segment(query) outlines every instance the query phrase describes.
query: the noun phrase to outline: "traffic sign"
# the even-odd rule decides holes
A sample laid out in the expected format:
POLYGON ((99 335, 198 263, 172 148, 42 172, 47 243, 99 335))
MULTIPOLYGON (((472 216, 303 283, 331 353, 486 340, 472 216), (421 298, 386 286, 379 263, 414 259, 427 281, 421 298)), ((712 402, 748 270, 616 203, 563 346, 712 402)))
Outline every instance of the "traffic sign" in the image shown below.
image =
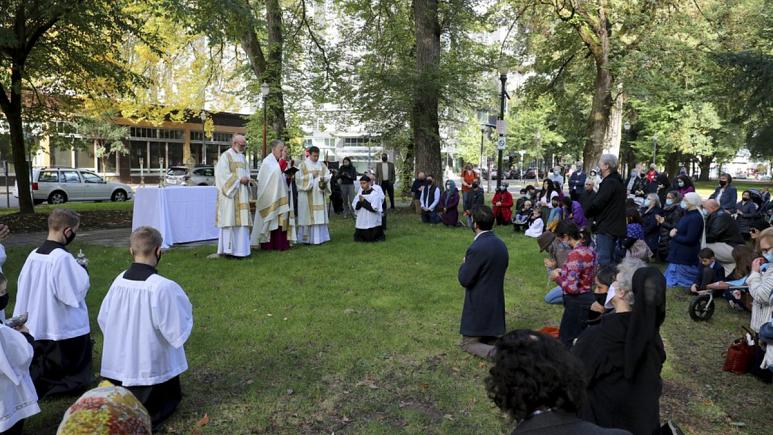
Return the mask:
POLYGON ((506 141, 505 136, 501 136, 498 138, 497 145, 497 149, 500 150, 504 150, 506 145, 506 141))

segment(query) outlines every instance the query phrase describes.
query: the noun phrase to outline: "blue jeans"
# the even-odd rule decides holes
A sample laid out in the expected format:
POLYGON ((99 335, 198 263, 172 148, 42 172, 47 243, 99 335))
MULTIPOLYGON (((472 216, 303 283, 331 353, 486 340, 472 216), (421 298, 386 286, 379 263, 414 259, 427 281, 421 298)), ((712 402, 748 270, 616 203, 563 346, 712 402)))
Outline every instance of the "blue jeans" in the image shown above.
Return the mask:
POLYGON ((561 287, 557 286, 551 290, 545 295, 544 299, 546 303, 551 304, 563 304, 563 291, 561 287))
POLYGON ((436 224, 441 222, 441 218, 440 217, 436 211, 423 211, 421 217, 423 223, 425 223, 436 224))
POLYGON ((596 248, 597 258, 599 266, 615 264, 614 260, 615 256, 616 237, 608 234, 596 234, 596 248))

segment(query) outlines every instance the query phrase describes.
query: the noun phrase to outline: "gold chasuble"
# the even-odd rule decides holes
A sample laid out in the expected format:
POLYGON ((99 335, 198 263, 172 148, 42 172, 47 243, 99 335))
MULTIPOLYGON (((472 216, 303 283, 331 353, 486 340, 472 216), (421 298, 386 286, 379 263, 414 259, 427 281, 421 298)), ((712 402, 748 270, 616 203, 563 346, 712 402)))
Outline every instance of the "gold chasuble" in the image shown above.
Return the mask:
POLYGON ((220 236, 218 253, 241 257, 250 255, 249 228, 252 222, 249 207, 249 187, 240 183, 241 178, 250 176, 244 155, 230 149, 222 153, 215 168, 216 187, 218 188, 216 225, 220 228, 220 236))
POLYGON ((320 244, 330 240, 328 229, 328 198, 331 193, 330 182, 331 176, 326 165, 319 161, 314 162, 307 158, 301 163, 295 179, 298 192, 297 231, 297 239, 298 243, 320 244))

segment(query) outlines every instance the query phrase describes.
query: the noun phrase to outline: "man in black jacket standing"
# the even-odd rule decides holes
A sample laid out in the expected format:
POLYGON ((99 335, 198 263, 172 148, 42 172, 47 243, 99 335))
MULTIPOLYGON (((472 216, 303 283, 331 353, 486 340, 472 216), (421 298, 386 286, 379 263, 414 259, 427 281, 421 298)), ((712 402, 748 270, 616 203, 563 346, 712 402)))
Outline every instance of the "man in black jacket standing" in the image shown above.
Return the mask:
POLYGON ((735 262, 732 253, 734 247, 745 243, 736 223, 731 214, 727 211, 721 208, 719 202, 714 199, 710 199, 703 202, 703 207, 708 214, 706 225, 706 247, 714 251, 716 261, 722 265, 725 270, 725 275, 729 276, 735 267, 735 262))
POLYGON ((458 272, 459 283, 465 288, 465 298, 461 320, 460 332, 462 336, 461 348, 465 351, 482 358, 492 358, 494 350, 493 342, 505 333, 504 277, 509 263, 509 255, 506 245, 491 230, 494 223, 493 211, 487 206, 479 206, 472 209, 473 224, 476 235, 472 244, 468 249, 458 272))
POLYGON ((626 220, 625 213, 626 191, 623 181, 617 170, 618 160, 616 156, 609 154, 604 154, 599 161, 599 166, 603 179, 596 194, 587 210, 585 210, 585 215, 593 222, 592 229, 596 236, 596 252, 599 266, 614 264, 614 252, 617 239, 626 237, 626 220))
POLYGON ((570 196, 573 201, 579 201, 581 194, 582 194, 587 176, 583 168, 581 163, 577 163, 577 168, 571 175, 569 180, 569 184, 570 196))

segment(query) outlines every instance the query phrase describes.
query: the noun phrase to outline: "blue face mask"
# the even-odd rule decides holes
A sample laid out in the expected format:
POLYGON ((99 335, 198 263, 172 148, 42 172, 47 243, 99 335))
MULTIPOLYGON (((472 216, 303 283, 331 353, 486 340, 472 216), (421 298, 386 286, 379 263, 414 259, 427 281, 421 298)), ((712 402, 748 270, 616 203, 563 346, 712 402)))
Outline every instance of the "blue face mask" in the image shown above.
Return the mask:
POLYGON ((671 205, 673 204, 673 200, 671 199, 666 199, 666 200, 665 204, 670 206, 671 205))
POLYGON ((769 263, 773 263, 773 252, 769 252, 764 254, 763 255, 763 256, 766 260, 769 263))
POLYGON ((687 203, 684 201, 683 200, 680 204, 680 207, 683 209, 687 209, 687 203))
POLYGON ((645 199, 643 203, 644 208, 645 207, 649 207, 650 203, 650 200, 649 199, 645 199))
POLYGON ((684 187, 684 182, 682 181, 678 181, 678 186, 680 187, 684 187))

